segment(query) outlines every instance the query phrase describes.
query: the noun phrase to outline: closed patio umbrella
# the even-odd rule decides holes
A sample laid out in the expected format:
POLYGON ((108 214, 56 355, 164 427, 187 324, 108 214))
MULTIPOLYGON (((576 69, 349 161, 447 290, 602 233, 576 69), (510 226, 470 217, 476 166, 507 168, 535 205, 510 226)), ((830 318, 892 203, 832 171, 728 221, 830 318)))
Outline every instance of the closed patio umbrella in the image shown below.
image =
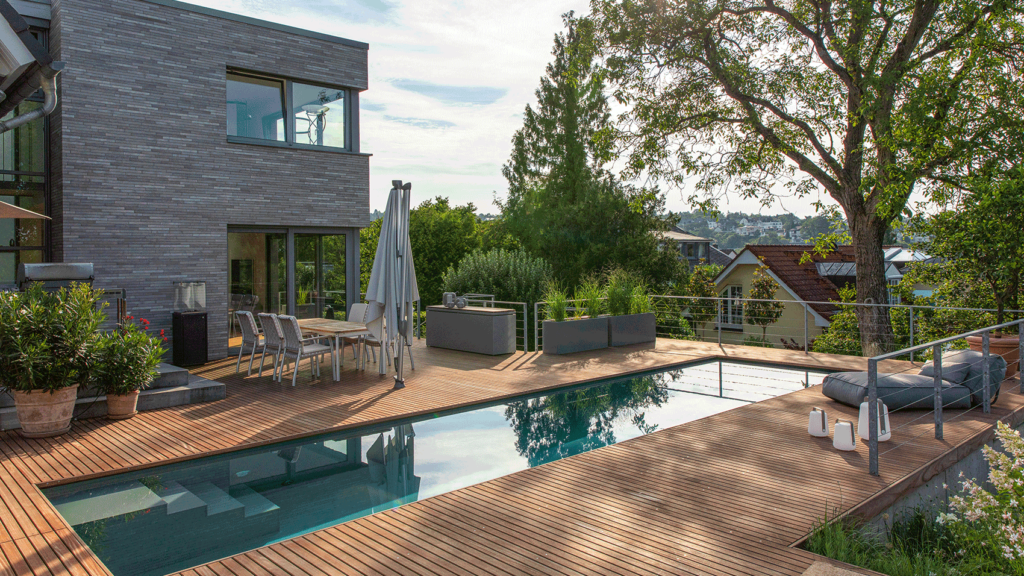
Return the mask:
MULTIPOLYGON (((393 185, 383 217, 380 235, 366 294, 368 306, 366 320, 368 324, 380 317, 384 316, 384 331, 381 340, 382 354, 395 350, 396 388, 404 388, 404 349, 412 335, 413 303, 419 300, 419 296, 409 236, 409 223, 411 184, 396 180, 393 185)), ((385 362, 379 362, 380 374, 385 373, 385 362)))
POLYGON ((0 219, 51 219, 44 215, 0 201, 0 219))

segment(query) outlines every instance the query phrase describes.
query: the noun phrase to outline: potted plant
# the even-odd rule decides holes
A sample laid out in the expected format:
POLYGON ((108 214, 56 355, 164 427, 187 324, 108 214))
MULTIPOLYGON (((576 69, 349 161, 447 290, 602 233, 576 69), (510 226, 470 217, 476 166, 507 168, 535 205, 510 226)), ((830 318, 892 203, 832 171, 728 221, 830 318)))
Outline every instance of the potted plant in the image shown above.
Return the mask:
POLYGON ((575 319, 567 319, 568 298, 560 287, 553 283, 548 288, 544 297, 547 304, 547 319, 543 323, 543 350, 545 354, 566 354, 603 348, 607 347, 608 318, 598 315, 599 307, 592 304, 600 301, 600 297, 590 300, 591 310, 587 305, 588 299, 584 299, 584 306, 578 308, 575 319))
POLYGON ((113 331, 102 336, 97 346, 95 378, 98 391, 106 396, 107 408, 107 418, 117 420, 131 418, 137 413, 137 403, 140 391, 150 385, 157 374, 157 368, 165 351, 163 345, 167 339, 162 329, 158 337, 151 337, 148 332, 149 322, 145 319, 135 320, 134 316, 127 316, 126 322, 113 331))
POLYGON ((652 311, 651 300, 645 283, 634 275, 624 270, 614 270, 609 274, 607 288, 609 317, 608 346, 621 346, 652 342, 656 341, 656 316, 652 311))
POLYGON ((54 292, 45 292, 38 283, 22 293, 0 293, 0 384, 13 394, 22 436, 37 438, 61 435, 69 430, 79 386, 91 382, 99 326, 103 318, 98 291, 80 283, 54 292))

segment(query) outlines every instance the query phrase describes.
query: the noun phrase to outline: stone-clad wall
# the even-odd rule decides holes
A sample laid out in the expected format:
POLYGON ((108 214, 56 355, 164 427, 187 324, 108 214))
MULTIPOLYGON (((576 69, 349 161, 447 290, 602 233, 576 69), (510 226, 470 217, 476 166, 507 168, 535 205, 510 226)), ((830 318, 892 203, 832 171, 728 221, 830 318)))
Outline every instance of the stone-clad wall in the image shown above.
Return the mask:
POLYGON ((174 280, 206 280, 210 325, 210 355, 216 359, 227 352, 227 229, 228 225, 275 226, 363 227, 368 224, 369 156, 226 142, 226 69, 232 67, 365 90, 367 86, 367 49, 357 46, 278 30, 144 0, 53 0, 50 44, 56 58, 67 63, 60 81, 60 108, 52 115, 51 159, 54 261, 94 262, 98 286, 127 288, 131 313, 149 319, 155 328, 170 328, 174 280))

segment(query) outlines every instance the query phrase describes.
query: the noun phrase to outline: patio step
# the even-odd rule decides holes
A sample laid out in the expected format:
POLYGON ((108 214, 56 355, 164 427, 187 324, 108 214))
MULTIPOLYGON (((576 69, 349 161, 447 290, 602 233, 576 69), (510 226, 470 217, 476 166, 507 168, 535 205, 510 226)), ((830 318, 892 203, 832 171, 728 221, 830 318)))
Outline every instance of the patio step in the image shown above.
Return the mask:
POLYGON ((207 516, 214 516, 220 514, 229 513, 236 510, 241 511, 244 515, 244 505, 226 492, 209 482, 204 482, 191 486, 190 492, 206 503, 207 509, 207 516))
POLYGON ((158 374, 150 386, 150 390, 154 389, 185 386, 188 385, 190 378, 189 370, 164 363, 160 363, 157 368, 158 374))

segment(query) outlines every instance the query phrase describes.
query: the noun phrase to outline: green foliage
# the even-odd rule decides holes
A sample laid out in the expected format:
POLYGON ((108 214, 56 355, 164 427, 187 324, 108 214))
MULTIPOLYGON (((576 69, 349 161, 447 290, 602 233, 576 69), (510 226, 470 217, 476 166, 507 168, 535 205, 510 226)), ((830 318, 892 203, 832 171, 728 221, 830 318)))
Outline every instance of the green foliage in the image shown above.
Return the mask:
MULTIPOLYGON (((769 207, 782 193, 804 198, 824 192, 841 207, 857 250, 858 301, 885 302, 886 286, 881 256, 884 234, 900 216, 914 192, 934 193, 940 182, 959 181, 990 159, 1019 163, 1024 106, 1017 63, 1024 61, 1024 3, 981 0, 896 0, 892 2, 663 2, 656 0, 591 0, 591 12, 608 82, 623 110, 615 140, 630 153, 621 176, 696 188, 690 203, 708 212, 716 212, 720 197, 756 198, 769 207)), ((871 325, 862 335, 865 349, 888 348, 894 338, 886 317, 864 310, 859 319, 871 325)))
POLYGON ((995 309, 995 304, 992 291, 986 284, 977 281, 971 274, 963 270, 963 261, 947 261, 935 263, 920 262, 912 264, 905 273, 897 290, 904 302, 927 306, 938 306, 943 308, 935 309, 923 308, 915 310, 915 342, 927 342, 997 324, 995 313, 968 310, 954 310, 949 308, 974 308, 995 309), (914 296, 913 291, 915 285, 924 285, 933 287, 931 296, 914 296))
POLYGON ((971 190, 951 195, 945 210, 933 216, 917 218, 912 226, 914 231, 931 239, 922 243, 922 248, 931 255, 955 262, 956 270, 972 283, 984 284, 990 291, 997 310, 996 323, 1004 323, 1004 309, 1019 309, 1019 298, 1024 278, 1024 243, 1021 239, 1021 233, 1024 228, 1024 169, 1016 167, 1001 178, 980 178, 970 182, 971 190))
POLYGON ((817 521, 805 547, 811 552, 849 564, 866 568, 892 576, 960 576, 968 574, 989 575, 1001 574, 987 571, 977 571, 978 564, 971 559, 955 558, 955 541, 924 512, 918 511, 906 520, 894 523, 888 534, 888 539, 865 533, 849 520, 817 521))
POLYGON ((602 300, 604 297, 604 291, 596 277, 592 276, 585 279, 576 289, 573 299, 577 301, 576 304, 577 316, 581 316, 585 315, 590 318, 596 318, 601 314, 602 300))
POLYGON ((549 283, 544 295, 544 300, 547 304, 546 319, 558 322, 566 321, 566 310, 569 304, 569 300, 564 290, 555 282, 549 283))
POLYGON ((695 298, 686 302, 691 322, 701 328, 702 332, 708 322, 717 318, 719 304, 711 298, 717 297, 715 279, 719 272, 720 267, 712 265, 701 265, 695 267, 691 274, 687 295, 695 298))
POLYGON ((647 287, 642 281, 634 285, 630 295, 630 314, 642 314, 651 312, 652 308, 651 296, 647 287))
POLYGON ((486 252, 476 251, 467 255, 454 266, 449 267, 442 278, 442 292, 493 294, 496 300, 516 302, 534 303, 543 299, 542 291, 553 278, 551 268, 543 259, 533 257, 521 250, 512 251, 500 249, 486 252))
POLYGON ((763 335, 762 336, 752 335, 746 337, 743 342, 743 345, 747 346, 771 348, 775 347, 770 341, 768 337, 763 335))
POLYGON ((102 335, 98 340, 95 369, 95 381, 98 388, 104 395, 125 395, 146 388, 158 374, 156 369, 164 353, 163 344, 167 339, 162 330, 159 336, 151 336, 148 332, 149 322, 142 318, 137 325, 130 315, 127 322, 116 330, 102 335))
POLYGON ((611 266, 635 269, 659 285, 669 282, 679 262, 671 253, 658 251, 658 240, 653 232, 667 228, 660 216, 665 202, 658 192, 623 184, 603 168, 614 159, 609 109, 601 76, 595 73, 593 31, 589 21, 575 18, 571 12, 564 17, 566 31, 555 38, 553 57, 536 93, 537 107, 526 106, 523 127, 514 135, 512 156, 502 171, 509 183, 508 198, 499 202, 502 212, 502 228, 530 253, 547 259, 552 264, 556 278, 572 287, 582 280, 611 266))
POLYGON ((766 333, 767 327, 779 320, 785 310, 785 304, 777 301, 758 301, 762 300, 774 300, 778 289, 780 285, 768 274, 768 268, 762 263, 752 276, 751 286, 748 296, 751 300, 744 302, 745 310, 745 321, 749 324, 762 327, 762 341, 768 342, 766 333))
POLYGON ((41 390, 51 392, 76 384, 86 385, 92 382, 98 329, 104 316, 100 302, 100 291, 81 283, 55 292, 44 292, 38 283, 24 293, 0 293, 0 385, 11 390, 26 391, 41 390))
POLYGON ((630 314, 634 288, 639 284, 639 280, 636 275, 626 270, 617 268, 609 272, 607 276, 606 292, 607 298, 607 308, 610 315, 617 316, 630 314))
MULTIPOLYGON (((440 303, 443 292, 442 279, 444 273, 468 254, 479 248, 481 244, 477 229, 478 223, 472 203, 452 208, 447 198, 439 197, 432 200, 426 200, 410 212, 410 241, 421 299, 425 306, 440 303)), ((360 262, 362 287, 366 286, 370 277, 380 235, 381 220, 377 220, 360 232, 360 262)))
MULTIPOLYGON (((812 348, 813 352, 858 356, 862 353, 859 327, 854 306, 839 306, 839 310, 830 317, 830 324, 823 334, 814 340, 812 348)), ((840 303, 852 302, 856 297, 855 291, 848 286, 839 289, 840 303)))

